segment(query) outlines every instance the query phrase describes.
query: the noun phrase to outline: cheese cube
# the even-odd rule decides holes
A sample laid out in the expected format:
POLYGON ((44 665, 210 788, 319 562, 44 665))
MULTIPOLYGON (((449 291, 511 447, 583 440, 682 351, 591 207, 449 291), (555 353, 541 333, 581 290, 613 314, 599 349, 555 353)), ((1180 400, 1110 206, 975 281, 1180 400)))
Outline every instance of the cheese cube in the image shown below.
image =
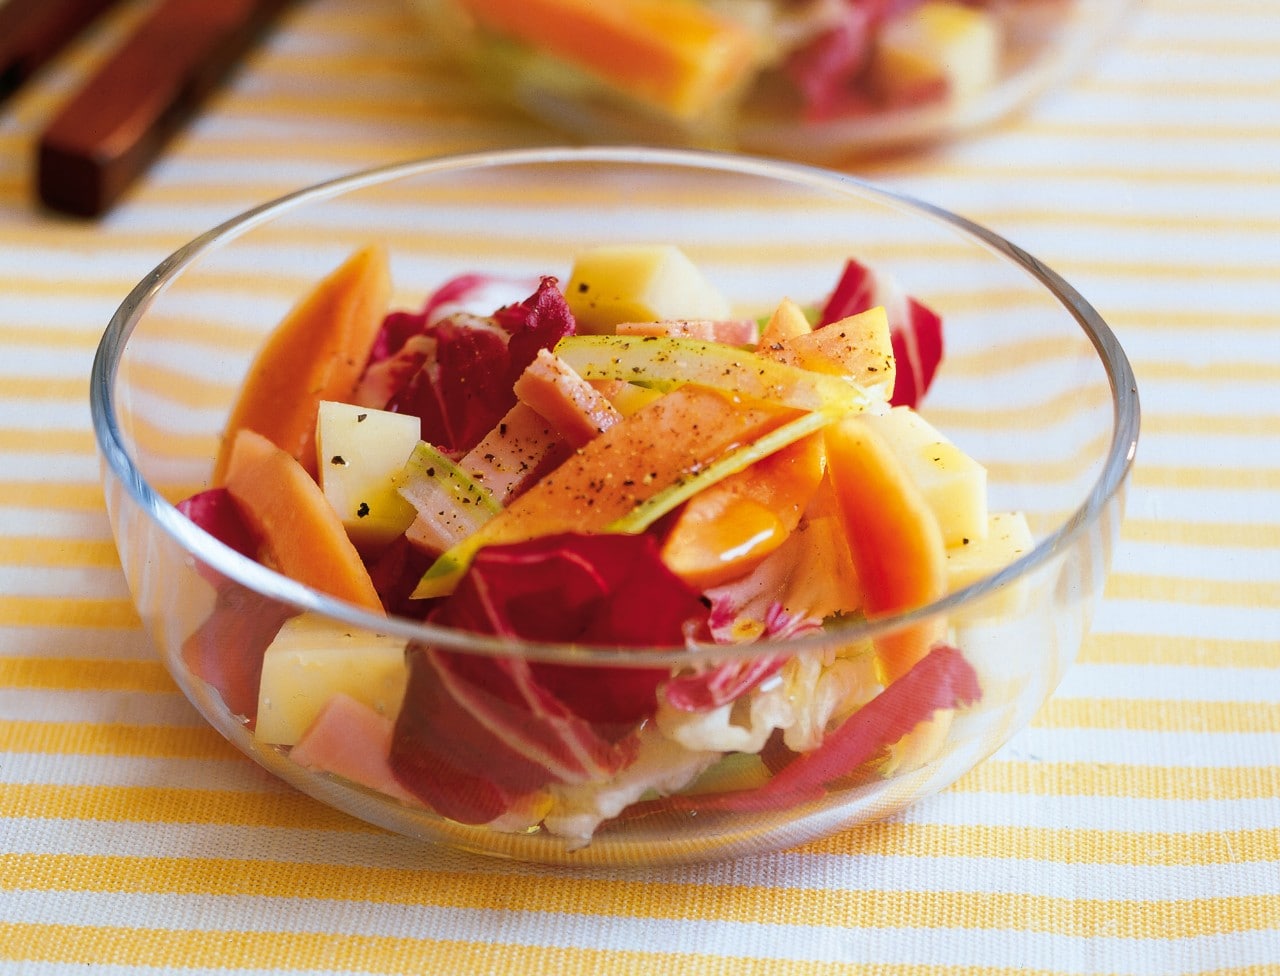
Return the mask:
POLYGON ((651 322, 675 319, 725 319, 731 317, 731 309, 727 300, 680 249, 669 245, 624 245, 593 248, 577 254, 565 292, 566 300, 575 317, 579 334, 611 334, 618 324, 625 322, 651 322))
POLYGON ((341 519, 353 543, 360 549, 375 549, 385 545, 404 532, 417 512, 395 489, 395 481, 420 439, 420 422, 418 417, 323 400, 319 406, 317 425, 318 477, 326 497, 341 519))
POLYGON ((405 639, 359 631, 309 613, 288 619, 264 654, 255 731, 257 741, 290 746, 298 741, 324 705, 334 694, 342 693, 393 719, 399 712, 408 679, 404 657, 405 639))
POLYGON ((879 415, 867 414, 863 418, 875 427, 902 463, 936 517, 947 547, 984 539, 987 531, 987 473, 985 468, 958 448, 912 409, 901 405, 879 415))
POLYGON ((872 80, 878 91, 890 99, 910 100, 916 92, 940 87, 953 104, 966 104, 991 88, 997 82, 1003 40, 1000 26, 993 12, 952 0, 927 0, 923 4, 889 22, 881 33, 871 67, 872 80))
MULTIPOLYGON (((1020 512, 1010 513, 991 513, 984 537, 949 547, 946 552, 948 592, 953 592, 999 571, 1034 547, 1034 539, 1025 515, 1020 512)), ((973 609, 959 615, 994 617, 1014 616, 1024 609, 1026 601, 1026 581, 1019 580, 1002 589, 973 609)))

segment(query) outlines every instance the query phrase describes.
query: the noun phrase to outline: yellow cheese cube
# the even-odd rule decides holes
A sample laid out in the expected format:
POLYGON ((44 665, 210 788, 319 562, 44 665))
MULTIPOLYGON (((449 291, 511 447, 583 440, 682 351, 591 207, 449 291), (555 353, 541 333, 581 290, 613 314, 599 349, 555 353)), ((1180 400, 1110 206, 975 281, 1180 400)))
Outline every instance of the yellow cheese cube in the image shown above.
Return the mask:
POLYGON ((997 80, 1003 39, 999 22, 990 11, 951 0, 927 0, 922 5, 887 24, 880 37, 871 67, 874 85, 890 99, 897 95, 909 97, 911 92, 934 85, 942 86, 951 102, 958 105, 969 102, 992 87, 997 80))
POLYGON ((592 248, 577 255, 565 293, 567 302, 576 319, 579 333, 609 334, 622 322, 650 322, 674 319, 728 319, 732 311, 727 300, 679 248, 668 245, 623 245, 592 248))
MULTIPOLYGON (((953 592, 999 571, 1034 547, 1034 539, 1025 515, 1020 512, 990 514, 984 537, 949 547, 946 553, 948 591, 953 592)), ((992 617, 1014 616, 1023 609, 1026 601, 1025 582, 1021 580, 1007 586, 966 613, 971 616, 992 617)))
POLYGON ((966 541, 981 541, 987 533, 987 473, 985 468, 958 448, 912 409, 901 405, 879 415, 866 414, 863 419, 874 425, 902 463, 934 513, 942 531, 945 545, 951 547, 966 541))
POLYGON ((327 499, 340 517, 354 544, 360 548, 376 548, 386 544, 405 531, 416 515, 415 508, 395 491, 395 480, 420 439, 420 420, 415 416, 371 409, 333 401, 321 401, 316 425, 319 479, 327 499))
POLYGON ((392 718, 398 713, 406 688, 407 670, 404 659, 405 639, 358 631, 307 613, 287 620, 264 654, 255 735, 259 742, 293 746, 332 696, 341 692, 392 718))

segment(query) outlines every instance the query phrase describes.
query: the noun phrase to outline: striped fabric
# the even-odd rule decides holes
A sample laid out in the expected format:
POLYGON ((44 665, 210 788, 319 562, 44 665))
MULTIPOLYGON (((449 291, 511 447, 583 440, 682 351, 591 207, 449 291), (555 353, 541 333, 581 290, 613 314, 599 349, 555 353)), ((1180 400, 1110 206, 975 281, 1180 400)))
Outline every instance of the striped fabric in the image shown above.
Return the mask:
POLYGON ((344 817, 274 781, 205 727, 162 669, 137 624, 107 530, 87 409, 88 368, 101 329, 128 288, 179 243, 250 204, 319 179, 407 157, 555 140, 536 124, 486 104, 463 82, 421 58, 407 12, 394 0, 356 4, 319 0, 295 6, 272 38, 118 210, 97 224, 58 219, 31 207, 31 150, 42 123, 151 5, 123 4, 0 112, 0 715, 0 974, 212 972, 800 974, 1254 976, 1280 971, 1280 20, 1275 0, 1143 0, 1091 70, 1020 118, 943 150, 864 165, 861 172, 989 224, 1063 273, 1111 321, 1134 361, 1144 401, 1144 437, 1113 577, 1081 659, 1026 731, 946 792, 894 818, 788 852, 707 866, 657 870, 534 868, 424 849, 344 817))

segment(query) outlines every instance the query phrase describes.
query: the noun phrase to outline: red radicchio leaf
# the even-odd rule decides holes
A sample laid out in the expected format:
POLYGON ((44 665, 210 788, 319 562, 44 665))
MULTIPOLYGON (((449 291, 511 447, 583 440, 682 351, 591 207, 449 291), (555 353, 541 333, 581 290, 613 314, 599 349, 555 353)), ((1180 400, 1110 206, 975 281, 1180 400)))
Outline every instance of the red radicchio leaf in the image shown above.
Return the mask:
MULTIPOLYGON (((251 726, 256 714, 263 654, 282 625, 294 613, 274 601, 257 595, 202 564, 198 572, 217 589, 215 603, 209 616, 184 642, 181 653, 185 663, 192 673, 216 689, 229 711, 246 717, 251 726)), ((195 524, 243 555, 256 559, 261 543, 244 520, 234 500, 224 487, 198 493, 175 506, 195 524)))
POLYGON ((509 361, 508 380, 512 385, 536 357, 541 348, 552 349, 561 338, 574 334, 576 325, 573 315, 557 285, 557 278, 550 276, 543 276, 535 293, 521 303, 503 307, 493 314, 494 321, 512 335, 508 344, 509 361))
MULTIPOLYGON (((669 681, 664 688, 664 696, 670 705, 682 711, 702 711, 716 708, 734 700, 756 687, 779 670, 788 658, 788 654, 769 654, 756 657, 724 661, 707 669, 677 676, 669 681)), ((758 639, 787 639, 822 630, 821 621, 787 612, 779 603, 773 603, 766 612, 763 631, 758 639)), ((717 640, 727 644, 733 642, 731 638, 721 639, 721 634, 731 633, 738 614, 727 597, 714 600, 709 612, 708 627, 717 640)))
MULTIPOLYGON (((411 647, 409 654, 410 680, 393 738, 392 767, 401 783, 443 815, 465 822, 482 823, 500 814, 512 798, 549 782, 580 782, 609 775, 632 758, 627 732, 656 708, 656 686, 667 677, 667 669, 580 667, 411 647)), ((482 549, 456 590, 431 613, 431 623, 472 631, 541 641, 598 642, 630 646, 682 646, 692 629, 705 626, 706 609, 696 595, 665 568, 649 536, 566 534, 482 549)))
POLYGON ((855 95, 855 84, 869 60, 872 50, 874 13, 869 4, 847 4, 841 20, 788 56, 784 66, 785 74, 802 99, 804 117, 811 121, 824 121, 835 117, 856 115, 871 110, 870 102, 855 95))
POLYGON ((209 616, 183 643, 181 653, 184 662, 191 672, 216 690, 231 714, 244 716, 250 728, 254 723, 264 654, 284 623, 295 611, 230 581, 226 581, 217 589, 215 604, 209 616))
POLYGON ((420 315, 425 322, 429 322, 445 307, 462 303, 488 286, 493 280, 490 275, 472 273, 457 276, 440 286, 428 299, 420 315))
POLYGON ((884 306, 889 320, 893 351, 897 367, 895 389, 890 402, 894 405, 917 406, 923 399, 932 381, 943 355, 943 335, 941 317, 915 299, 905 294, 891 278, 851 259, 847 264, 819 319, 820 327, 877 306, 884 306))
POLYGON ((426 312, 416 313, 401 310, 388 313, 385 317, 372 345, 367 363, 366 368, 391 358, 401 352, 410 339, 423 333, 426 327, 427 319, 426 312))
POLYGON ((415 545, 404 535, 400 535, 384 548, 370 563, 368 567, 375 589, 389 614, 408 617, 421 617, 430 606, 430 601, 414 600, 410 598, 422 576, 434 560, 436 555, 415 545))
POLYGON ((924 0, 845 0, 839 19, 788 56, 783 68, 785 75, 800 96, 805 120, 816 121, 854 117, 880 110, 884 107, 882 93, 871 90, 867 71, 873 56, 878 33, 889 22, 921 4, 924 0))
POLYGON ((388 401, 387 408, 394 412, 417 415, 421 422, 421 437, 446 452, 459 455, 468 450, 496 425, 514 402, 514 394, 506 378, 507 351, 504 339, 497 331, 469 324, 463 319, 449 318, 432 327, 431 333, 436 342, 434 359, 424 363, 388 401))
MULTIPOLYGON (((586 535, 567 533, 481 550, 454 594, 432 615, 433 622, 461 629, 538 641, 642 647, 680 646, 704 630, 708 613, 699 596, 665 566, 651 537, 644 535, 586 535)), ((668 676, 667 668, 585 667, 532 661, 530 666, 539 683, 576 714, 602 726, 625 731, 654 712, 656 686, 668 676)))
POLYGON ((676 709, 692 712, 711 710, 735 700, 777 672, 785 662, 786 655, 776 654, 726 661, 706 671, 677 676, 668 682, 663 693, 668 703, 676 709))
POLYGON ((219 487, 200 492, 178 503, 176 508, 192 522, 221 542, 251 559, 256 559, 260 543, 241 515, 237 504, 225 487, 219 487))
POLYGON ((487 298, 496 302, 495 292, 531 286, 532 282, 502 279, 487 274, 471 273, 457 276, 445 282, 432 293, 418 312, 394 311, 386 316, 372 346, 369 358, 370 366, 399 353, 410 338, 426 333, 436 322, 455 312, 464 311, 482 315, 488 310, 476 307, 487 298))
POLYGON ((778 810, 822 797, 826 784, 854 773, 939 710, 966 707, 982 698, 977 674, 958 649, 939 643, 907 672, 825 738, 821 746, 811 752, 799 754, 757 789, 687 797, 671 797, 672 804, 681 809, 755 811, 778 810))
POLYGON ((582 760, 597 744, 587 723, 564 714, 536 715, 532 710, 541 704, 537 696, 522 703, 519 690, 531 690, 527 662, 502 662, 502 666, 474 668, 487 659, 468 660, 465 655, 442 653, 421 645, 411 645, 407 652, 409 679, 403 704, 394 726, 389 761, 394 775, 405 788, 442 815, 463 823, 486 823, 504 812, 515 798, 555 779, 582 780, 591 769, 610 768, 608 753, 587 764, 582 760))
POLYGON ((489 284, 485 276, 462 276, 437 291, 421 314, 394 313, 386 318, 361 384, 361 402, 371 399, 370 405, 420 417, 422 439, 457 457, 474 447, 502 418, 517 400, 511 384, 542 348, 551 348, 561 337, 574 333, 574 319, 553 277, 543 277, 534 293, 522 302, 502 307, 487 321, 463 312, 433 319, 431 315, 455 301, 463 293, 489 284))

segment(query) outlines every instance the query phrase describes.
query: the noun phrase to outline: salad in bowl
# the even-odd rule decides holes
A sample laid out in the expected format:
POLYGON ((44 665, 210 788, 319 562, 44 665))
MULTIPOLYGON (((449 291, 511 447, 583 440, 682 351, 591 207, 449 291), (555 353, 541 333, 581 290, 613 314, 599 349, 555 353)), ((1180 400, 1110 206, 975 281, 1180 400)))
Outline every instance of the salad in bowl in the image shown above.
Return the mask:
MULTIPOLYGON (((310 268, 282 314, 241 335, 222 370, 190 302, 219 276, 195 259, 240 248, 254 264, 254 231, 281 232, 274 220, 407 180, 421 206, 459 177, 503 171, 560 182, 570 170, 591 199, 636 193, 614 167, 682 180, 727 177, 797 182, 803 193, 884 201, 871 190, 806 170, 676 152, 576 150, 429 162, 332 183, 219 228, 174 259, 161 292, 149 281, 108 331, 93 382, 110 513, 134 597, 179 685, 223 734, 286 780, 358 816, 419 837, 537 861, 683 860, 779 846, 890 811, 953 780, 1025 723, 1076 652, 1104 574, 1137 417, 1097 410, 1085 424, 1116 427, 1096 461, 1064 473, 1051 428, 1009 485, 998 441, 1038 442, 953 406, 975 446, 929 419, 932 400, 947 401, 948 363, 972 359, 992 337, 968 334, 882 266, 849 252, 827 265, 828 285, 816 293, 783 287, 759 301, 739 303, 685 242, 621 237, 533 249, 518 260, 456 266, 424 285, 402 283, 401 238, 362 239, 310 268)), ((1126 364, 1101 323, 1080 312, 1113 362, 1098 366, 1093 336, 1072 350, 1067 374, 1128 391, 1126 364)), ((1014 394, 1015 429, 1044 385, 1061 382, 1051 361, 1014 394)), ((1079 465, 1079 425, 1070 422, 1062 450, 1079 465)))

